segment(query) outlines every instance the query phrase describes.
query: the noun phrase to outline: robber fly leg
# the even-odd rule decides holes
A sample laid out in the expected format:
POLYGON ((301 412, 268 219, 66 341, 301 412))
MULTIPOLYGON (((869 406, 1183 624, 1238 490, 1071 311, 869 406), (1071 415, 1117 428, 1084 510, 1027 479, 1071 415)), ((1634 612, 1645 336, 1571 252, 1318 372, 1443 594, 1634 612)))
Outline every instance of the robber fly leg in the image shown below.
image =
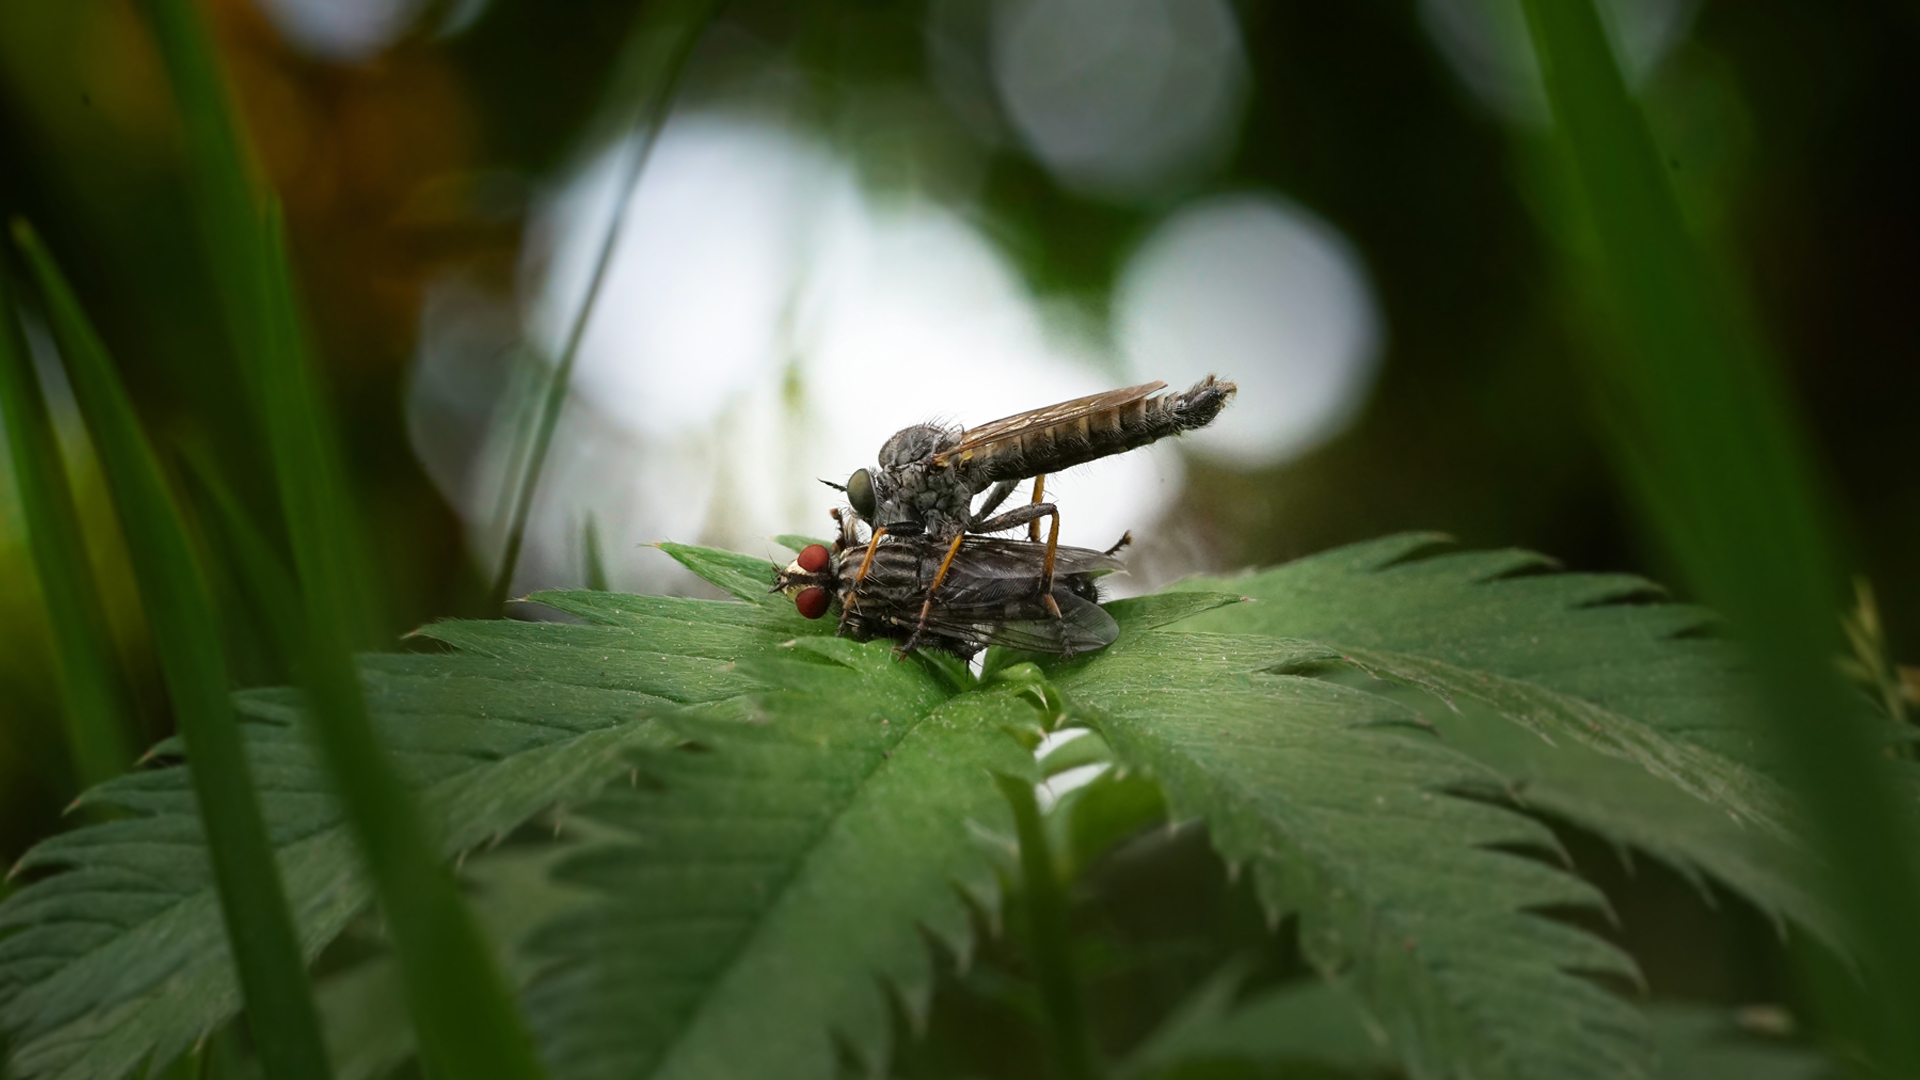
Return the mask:
MULTIPOLYGON (((1059 516, 1056 510, 1052 512, 1046 551, 1044 559, 1040 594, 1044 605, 1055 619, 1059 619, 1063 617, 1059 607, 1052 595, 1054 580, 1054 573, 1058 543, 1059 516)), ((1038 518, 1031 523, 1036 540, 1038 528, 1038 518)))
POLYGON ((873 532, 863 559, 856 573, 853 584, 856 588, 861 583, 868 572, 874 559, 880 539, 889 532, 886 527, 877 527, 873 532))
POLYGON ((1041 502, 1029 504, 977 524, 974 531, 985 533, 1006 531, 1025 524, 1036 523, 1042 518, 1052 518, 1043 566, 1040 599, 1052 615, 1059 616, 1057 604, 1052 598, 1053 575, 1058 545, 1059 515, 1054 504, 1041 502))
POLYGON ((1057 513, 1055 506, 1050 503, 1030 503, 992 518, 976 522, 969 531, 975 533, 995 533, 1004 532, 1057 513))
POLYGON ((836 635, 843 634, 847 623, 854 609, 853 600, 874 559, 880 539, 889 532, 885 526, 874 528, 863 559, 854 577, 852 587, 846 590, 842 613, 836 628, 836 635))
POLYGON ((1133 539, 1130 530, 1122 534, 1124 535, 1112 546, 1105 550, 1104 554, 1111 556, 1117 555, 1117 553, 1132 543, 1133 539))
MULTIPOLYGON (((1004 480, 998 482, 991 488, 978 510, 971 514, 971 521, 976 522, 984 520, 997 509, 1015 489, 1017 482, 1012 480, 1004 480)), ((968 531, 979 531, 970 524, 968 531)))
POLYGON ((902 655, 912 650, 929 621, 934 595, 946 577, 957 553, 965 539, 967 534, 963 531, 955 536, 929 588, 921 610, 916 628, 900 651, 902 655))
MULTIPOLYGON (((1031 504, 1040 504, 1043 500, 1045 477, 1044 473, 1034 476, 1031 504)), ((1039 528, 1039 519, 1037 517, 1029 523, 1029 541, 1038 542, 1040 537, 1039 528)), ((1057 526, 1057 514, 1055 520, 1057 526)))

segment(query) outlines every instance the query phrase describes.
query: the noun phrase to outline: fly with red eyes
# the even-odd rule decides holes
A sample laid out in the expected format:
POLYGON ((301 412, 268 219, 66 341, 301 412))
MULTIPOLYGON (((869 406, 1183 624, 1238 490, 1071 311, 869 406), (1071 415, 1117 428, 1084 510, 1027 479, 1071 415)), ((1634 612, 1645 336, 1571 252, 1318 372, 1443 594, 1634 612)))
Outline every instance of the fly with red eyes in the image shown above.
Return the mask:
POLYGON ((1066 657, 1104 647, 1117 637, 1119 627, 1098 603, 1097 578, 1125 569, 1116 553, 1131 540, 1127 536, 1106 552, 1066 546, 1053 549, 1028 541, 969 536, 958 547, 926 535, 887 535, 877 545, 857 536, 857 516, 835 512, 842 533, 832 547, 808 544, 776 578, 774 590, 789 594, 801 616, 817 620, 837 606, 842 611, 837 632, 858 640, 889 639, 900 641, 902 654, 930 645, 967 659, 990 644, 1066 657), (944 568, 944 581, 936 593, 929 588, 944 568))

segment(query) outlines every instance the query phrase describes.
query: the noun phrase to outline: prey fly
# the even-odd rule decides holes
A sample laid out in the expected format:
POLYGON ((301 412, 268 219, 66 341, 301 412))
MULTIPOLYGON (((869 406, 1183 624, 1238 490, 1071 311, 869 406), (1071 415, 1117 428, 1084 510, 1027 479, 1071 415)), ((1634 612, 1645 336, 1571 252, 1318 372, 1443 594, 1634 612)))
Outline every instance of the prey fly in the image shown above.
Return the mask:
POLYGON ((817 619, 836 607, 842 612, 838 632, 862 641, 883 638, 901 641, 902 654, 930 644, 967 659, 990 644, 1066 657, 1101 648, 1117 638, 1118 625, 1098 604, 1097 577, 1125 569, 1117 554, 1130 537, 1104 552, 1068 546, 1052 549, 1024 540, 967 535, 957 547, 923 534, 888 535, 873 545, 856 537, 854 516, 837 513, 842 533, 832 546, 810 545, 776 575, 774 589, 791 595, 801 615, 817 619), (1051 582, 1044 581, 1043 564, 1052 563, 1051 582), (944 581, 936 593, 930 587, 944 569, 944 581))

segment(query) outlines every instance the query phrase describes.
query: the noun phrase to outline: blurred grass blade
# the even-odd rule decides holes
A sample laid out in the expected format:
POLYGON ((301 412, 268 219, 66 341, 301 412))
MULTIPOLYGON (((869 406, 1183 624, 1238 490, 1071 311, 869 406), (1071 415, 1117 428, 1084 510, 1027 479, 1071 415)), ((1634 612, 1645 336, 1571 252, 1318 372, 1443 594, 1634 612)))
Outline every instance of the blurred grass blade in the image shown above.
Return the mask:
POLYGON ((126 683, 118 663, 105 612, 88 563, 79 517, 48 410, 12 303, 4 270, 0 270, 0 425, 4 426, 34 567, 51 627, 76 787, 88 788, 120 774, 134 760, 136 727, 126 683))
MULTIPOLYGON (((1817 824, 1833 873, 1824 886, 1851 922, 1871 985, 1854 1003, 1866 1007, 1869 1034, 1889 1075, 1920 1075, 1920 920, 1920 876, 1911 809, 1873 749, 1862 708, 1844 692, 1834 668, 1839 585, 1813 468, 1781 378, 1737 296, 1689 235, 1641 112, 1629 97, 1593 4, 1585 0, 1526 0, 1527 14, 1563 145, 1598 240, 1607 311, 1615 321, 1618 347, 1592 352, 1599 384, 1619 413, 1614 432, 1623 466, 1659 535, 1695 588, 1730 617, 1761 677, 1774 734, 1817 824)), ((1843 1023, 1845 1008, 1828 1001, 1827 1020, 1843 1023)))
POLYGON ((306 972, 242 745, 213 605, 178 512, 126 391, 70 288, 30 228, 16 220, 13 233, 43 293, 48 318, 123 528, 161 669, 192 766, 191 775, 254 1039, 270 1080, 322 1080, 328 1073, 306 972))
POLYGON ((583 539, 586 587, 594 591, 610 591, 604 561, 599 533, 595 517, 590 512, 585 519, 583 539))
MULTIPOLYGON (((218 285, 228 336, 257 407, 255 431, 292 421, 261 404, 260 364, 269 351, 268 289, 285 268, 263 265, 263 260, 284 256, 284 252, 270 253, 261 240, 262 197, 256 166, 235 121, 208 35, 190 0, 153 0, 149 9, 182 124, 189 176, 188 190, 213 278, 218 285)), ((364 538, 349 510, 345 472, 334 433, 323 420, 324 406, 315 371, 304 367, 298 376, 315 384, 291 402, 314 413, 297 421, 320 432, 315 453, 304 461, 298 483, 316 492, 328 543, 341 549, 349 575, 342 583, 356 645, 373 645, 387 636, 369 566, 364 538)))
POLYGON ((704 30, 718 12, 723 0, 689 0, 680 4, 665 5, 670 12, 662 21, 680 23, 657 29, 646 19, 639 34, 643 41, 658 35, 666 39, 666 56, 642 75, 658 75, 647 80, 628 140, 627 157, 620 179, 615 204, 580 306, 576 313, 542 402, 530 452, 520 476, 500 566, 490 594, 490 611, 498 612, 506 603, 544 465, 568 391, 579 348, 607 275, 632 197, 675 99, 685 67, 704 30), (673 9, 684 11, 684 17, 675 19, 673 9))
POLYGON ((237 571, 240 583, 252 601, 249 605, 271 632, 276 655, 289 663, 301 655, 303 648, 298 612, 300 599, 296 581, 265 534, 256 525, 212 463, 199 451, 186 451, 179 457, 204 496, 203 502, 237 571))
POLYGON ((345 813, 367 863, 394 942, 422 1052, 435 1076, 533 1078, 542 1076, 533 1045, 486 944, 422 826, 418 811, 374 732, 351 652, 351 567, 342 546, 329 542, 325 531, 331 519, 326 493, 303 483, 324 447, 317 406, 300 398, 308 392, 303 332, 284 256, 279 216, 270 212, 262 237, 268 253, 259 263, 270 272, 269 351, 261 357, 259 375, 272 450, 299 582, 305 598, 303 680, 318 719, 316 729, 345 813))
POLYGON ((250 377, 272 457, 305 610, 303 680, 314 705, 322 749, 345 812, 371 872, 394 939, 423 1053, 437 1076, 535 1077, 541 1075, 528 1037, 448 872, 435 857, 410 800, 372 730, 352 658, 352 647, 372 623, 354 523, 347 512, 337 455, 309 355, 278 213, 263 200, 204 26, 189 0, 156 0, 152 5, 160 47, 185 129, 195 197, 207 248, 220 284, 236 351, 250 377))

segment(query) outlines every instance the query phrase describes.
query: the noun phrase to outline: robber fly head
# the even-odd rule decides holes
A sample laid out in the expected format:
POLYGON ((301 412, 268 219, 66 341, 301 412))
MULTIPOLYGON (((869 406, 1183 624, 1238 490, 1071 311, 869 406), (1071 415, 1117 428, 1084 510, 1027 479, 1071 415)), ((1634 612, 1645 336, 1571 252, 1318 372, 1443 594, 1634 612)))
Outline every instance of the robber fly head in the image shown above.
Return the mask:
POLYGON ((929 524, 945 525, 950 518, 964 525, 972 492, 968 486, 956 482, 938 462, 938 456, 959 444, 961 431, 928 422, 897 431, 880 449, 877 469, 860 469, 850 477, 845 489, 851 506, 861 518, 896 533, 909 534, 925 530, 929 524))

